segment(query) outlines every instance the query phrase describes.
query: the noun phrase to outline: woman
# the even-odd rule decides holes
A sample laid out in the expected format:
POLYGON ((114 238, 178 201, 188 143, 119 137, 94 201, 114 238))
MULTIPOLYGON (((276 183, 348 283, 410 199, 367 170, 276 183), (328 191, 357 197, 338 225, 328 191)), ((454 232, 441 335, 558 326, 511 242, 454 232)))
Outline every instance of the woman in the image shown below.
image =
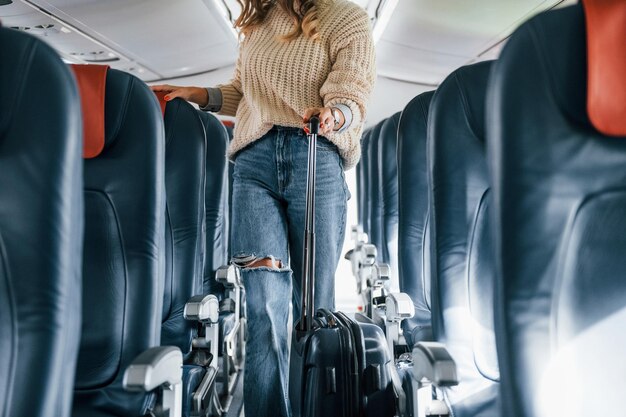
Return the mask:
POLYGON ((289 301, 292 296, 294 319, 299 318, 300 302, 307 159, 307 140, 302 128, 313 114, 320 115, 320 137, 318 141, 316 204, 316 270, 315 307, 334 308, 334 276, 343 242, 348 194, 343 172, 356 164, 360 155, 360 138, 368 100, 375 78, 375 57, 368 16, 363 10, 348 0, 239 0, 243 10, 235 24, 242 36, 234 77, 230 83, 207 89, 197 87, 153 86, 154 90, 167 92, 166 101, 179 97, 195 103, 205 110, 236 117, 235 132, 227 155, 235 162, 234 171, 232 221, 232 261, 242 267, 242 279, 246 290, 248 327, 244 387, 244 410, 248 416, 291 416, 288 394, 288 329, 289 301))

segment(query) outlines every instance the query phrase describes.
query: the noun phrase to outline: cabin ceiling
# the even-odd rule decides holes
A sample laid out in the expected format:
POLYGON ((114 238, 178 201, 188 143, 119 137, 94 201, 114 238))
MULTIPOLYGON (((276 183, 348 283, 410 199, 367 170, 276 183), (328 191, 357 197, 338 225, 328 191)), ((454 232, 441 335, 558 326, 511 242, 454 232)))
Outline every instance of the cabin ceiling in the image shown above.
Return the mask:
POLYGON ((434 86, 439 84, 454 69, 472 62, 496 57, 492 50, 499 51, 502 42, 524 21, 533 15, 554 6, 563 1, 553 0, 482 0, 470 1, 448 0, 400 0, 377 46, 378 68, 379 75, 395 79, 434 86))
MULTIPOLYGON (((12 4, 0 6, 0 19, 4 26, 17 27, 41 37, 52 45, 67 62, 81 63, 96 62, 106 63, 116 68, 131 72, 146 81, 173 79, 210 72, 232 65, 236 59, 237 47, 236 37, 228 21, 238 11, 236 0, 13 0, 12 4)), ((517 26, 532 15, 561 3, 556 0, 398 0, 385 2, 397 4, 377 46, 378 72, 380 76, 412 83, 436 86, 448 74, 458 67, 474 61, 496 57, 502 42, 517 26)), ((374 15, 379 0, 353 0, 374 15)))

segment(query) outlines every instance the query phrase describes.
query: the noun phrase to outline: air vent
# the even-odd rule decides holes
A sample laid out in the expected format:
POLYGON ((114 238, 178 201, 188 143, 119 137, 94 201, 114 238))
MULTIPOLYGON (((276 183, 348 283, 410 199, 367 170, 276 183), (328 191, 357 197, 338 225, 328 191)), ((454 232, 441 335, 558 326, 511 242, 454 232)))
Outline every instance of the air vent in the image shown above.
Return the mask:
POLYGON ((100 50, 101 51, 79 52, 72 52, 68 55, 70 55, 85 62, 100 63, 108 63, 115 62, 121 59, 112 53, 100 50))
POLYGON ((11 26, 10 28, 15 30, 24 31, 29 31, 31 28, 27 26, 11 26))
POLYGON ((12 4, 12 0, 0 0, 0 6, 3 6, 12 4))

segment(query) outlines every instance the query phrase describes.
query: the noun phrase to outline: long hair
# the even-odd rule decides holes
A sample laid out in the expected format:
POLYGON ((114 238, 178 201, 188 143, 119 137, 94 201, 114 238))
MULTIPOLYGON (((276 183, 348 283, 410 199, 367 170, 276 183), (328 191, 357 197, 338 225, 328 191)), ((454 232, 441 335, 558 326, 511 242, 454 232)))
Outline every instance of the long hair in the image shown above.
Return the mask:
POLYGON ((307 37, 314 40, 319 39, 318 26, 317 0, 237 0, 241 7, 242 11, 235 23, 235 28, 239 29, 244 36, 248 34, 256 26, 262 23, 273 6, 275 5, 282 8, 291 18, 294 24, 294 29, 289 33, 281 37, 285 41, 293 40, 303 33, 307 37))

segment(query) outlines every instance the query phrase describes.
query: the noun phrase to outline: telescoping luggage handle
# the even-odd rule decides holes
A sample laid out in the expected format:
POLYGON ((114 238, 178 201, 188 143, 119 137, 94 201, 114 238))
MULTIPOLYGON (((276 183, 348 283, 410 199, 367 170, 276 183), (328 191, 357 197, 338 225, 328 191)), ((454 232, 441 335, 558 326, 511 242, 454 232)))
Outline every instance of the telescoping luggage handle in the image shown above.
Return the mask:
POLYGON ((316 145, 320 121, 319 117, 314 116, 309 119, 308 138, 309 142, 308 153, 307 181, 306 196, 304 249, 303 256, 302 293, 301 304, 302 310, 299 330, 311 331, 314 314, 314 295, 315 273, 315 196, 316 174, 316 145))

